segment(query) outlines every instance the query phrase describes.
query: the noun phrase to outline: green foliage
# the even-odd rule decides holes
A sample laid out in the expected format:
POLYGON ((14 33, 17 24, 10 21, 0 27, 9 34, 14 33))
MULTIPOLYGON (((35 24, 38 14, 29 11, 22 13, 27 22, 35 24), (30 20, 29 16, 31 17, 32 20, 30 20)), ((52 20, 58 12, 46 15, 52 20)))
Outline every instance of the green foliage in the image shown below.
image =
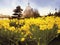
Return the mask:
MULTIPOLYGON (((21 38, 27 38, 25 40, 25 44, 23 45, 26 45, 27 42, 27 45, 48 45, 49 42, 53 39, 54 39, 57 33, 57 28, 58 30, 57 25, 54 25, 52 29, 48 30, 49 29, 41 30, 40 30, 39 26, 37 26, 33 24, 33 25, 30 26, 30 30, 31 34, 26 37, 25 36, 26 32, 25 34, 25 31, 21 30, 23 31, 19 31, 17 28, 15 31, 11 31, 6 29, 5 30, 3 26, 0 30, 0 45, 19 45, 18 42, 21 42, 21 38), (32 38, 30 38, 31 35, 32 38), (22 35, 22 33, 23 33, 23 34, 22 35)), ((10 26, 15 26, 16 23, 15 23, 10 26)))
POLYGON ((40 30, 38 26, 34 25, 31 25, 30 28, 30 32, 32 33, 31 37, 32 35, 32 39, 30 40, 35 40, 39 43, 36 45, 48 45, 49 42, 56 37, 58 27, 56 26, 58 25, 54 25, 52 29, 48 30, 49 29, 41 30, 40 30))
POLYGON ((23 9, 22 11, 21 6, 17 6, 15 10, 14 8, 14 14, 12 15, 15 15, 11 18, 18 18, 19 20, 22 15, 22 13, 23 9), (16 16, 17 16, 18 17, 16 17, 16 16))
POLYGON ((20 32, 19 30, 17 31, 13 31, 7 30, 3 28, 4 29, 0 29, 0 44, 3 45, 18 45, 18 42, 21 42, 21 38, 23 38, 25 34, 22 34, 23 31, 20 32))
POLYGON ((18 27, 19 26, 15 23, 17 22, 10 22, 10 26, 18 27))
POLYGON ((12 21, 14 20, 10 21, 9 25, 12 26, 16 27, 14 28, 19 28, 23 26, 24 24, 25 26, 25 23, 21 23, 20 25, 19 20, 17 21, 12 21), (15 23, 18 22, 18 24, 15 23))

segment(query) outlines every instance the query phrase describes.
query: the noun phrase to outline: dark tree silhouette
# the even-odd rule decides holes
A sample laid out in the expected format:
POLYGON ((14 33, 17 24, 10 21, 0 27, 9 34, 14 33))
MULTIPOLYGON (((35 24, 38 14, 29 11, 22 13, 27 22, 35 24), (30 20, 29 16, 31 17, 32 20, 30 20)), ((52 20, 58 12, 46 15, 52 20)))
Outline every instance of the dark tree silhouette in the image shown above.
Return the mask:
POLYGON ((36 17, 40 17, 40 15, 37 9, 34 9, 34 15, 35 19, 36 17))
POLYGON ((52 16, 54 15, 50 12, 47 16, 52 16))
POLYGON ((60 8, 58 11, 57 8, 55 8, 55 11, 54 16, 56 16, 60 17, 60 8))
POLYGON ((54 15, 60 17, 60 11, 56 12, 55 11, 54 15))
POLYGON ((13 15, 12 18, 16 18, 20 19, 20 18, 22 15, 23 8, 22 10, 20 6, 17 6, 16 9, 13 10, 14 14, 13 13, 14 17, 13 15))

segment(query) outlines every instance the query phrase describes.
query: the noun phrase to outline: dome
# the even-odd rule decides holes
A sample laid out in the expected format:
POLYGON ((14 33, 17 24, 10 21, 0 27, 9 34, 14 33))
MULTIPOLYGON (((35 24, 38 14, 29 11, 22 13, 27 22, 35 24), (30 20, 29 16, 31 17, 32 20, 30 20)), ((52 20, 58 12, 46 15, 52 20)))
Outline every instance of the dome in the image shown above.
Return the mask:
POLYGON ((25 18, 26 17, 32 17, 33 15, 33 8, 31 8, 31 7, 28 3, 28 5, 23 13, 23 16, 21 16, 25 18))

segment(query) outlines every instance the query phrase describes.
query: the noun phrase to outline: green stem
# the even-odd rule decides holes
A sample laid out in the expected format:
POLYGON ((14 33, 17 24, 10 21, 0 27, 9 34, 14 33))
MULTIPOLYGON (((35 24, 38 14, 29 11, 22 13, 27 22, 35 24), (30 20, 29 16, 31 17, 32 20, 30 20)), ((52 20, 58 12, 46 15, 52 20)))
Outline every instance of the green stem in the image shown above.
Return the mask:
POLYGON ((18 42, 16 42, 16 45, 18 45, 18 42))
POLYGON ((40 45, 40 41, 38 39, 37 41, 37 45, 40 45))

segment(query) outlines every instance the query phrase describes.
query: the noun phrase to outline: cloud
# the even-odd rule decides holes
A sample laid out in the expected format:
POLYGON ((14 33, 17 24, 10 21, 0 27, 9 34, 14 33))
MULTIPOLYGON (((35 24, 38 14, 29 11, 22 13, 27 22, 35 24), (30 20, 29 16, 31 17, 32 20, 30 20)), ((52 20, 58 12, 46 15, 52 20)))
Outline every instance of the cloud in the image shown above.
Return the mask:
POLYGON ((39 7, 39 6, 44 7, 49 6, 54 7, 58 6, 60 4, 60 1, 58 0, 30 0, 30 2, 35 4, 35 5, 39 7), (59 4, 57 3, 55 2, 59 2, 59 4), (57 4, 58 4, 58 5, 57 5, 57 4))
POLYGON ((51 11, 51 13, 55 13, 55 9, 54 11, 51 7, 46 7, 42 8, 42 7, 38 9, 39 12, 41 16, 43 16, 49 14, 51 11))
POLYGON ((1 8, 0 9, 0 14, 8 15, 12 15, 13 13, 11 8, 3 8, 5 9, 1 8))
POLYGON ((3 3, 0 3, 0 14, 11 15, 13 14, 13 10, 15 9, 18 4, 18 0, 6 0, 8 1, 4 0, 0 1, 3 3))
POLYGON ((18 0, 9 0, 5 1, 7 0, 4 0, 0 1, 0 7, 10 7, 8 8, 13 7, 14 7, 18 4, 18 0))
POLYGON ((0 13, 6 14, 10 14, 10 16, 13 12, 13 9, 15 9, 17 5, 20 5, 22 9, 25 9, 27 5, 28 1, 29 1, 32 8, 37 8, 39 11, 41 15, 46 14, 50 12, 53 12, 54 14, 54 9, 52 9, 58 7, 59 9, 60 4, 60 0, 6 0, 8 1, 4 0, 1 0, 0 3, 0 13))

